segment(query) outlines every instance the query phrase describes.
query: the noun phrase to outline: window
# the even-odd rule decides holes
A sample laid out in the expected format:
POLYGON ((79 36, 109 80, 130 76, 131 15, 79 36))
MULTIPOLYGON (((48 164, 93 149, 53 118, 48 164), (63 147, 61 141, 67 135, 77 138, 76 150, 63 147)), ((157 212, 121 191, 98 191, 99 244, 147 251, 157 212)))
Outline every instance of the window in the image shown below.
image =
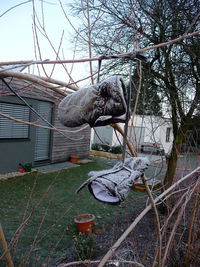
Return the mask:
POLYGON ((166 131, 166 142, 170 142, 170 138, 171 128, 167 128, 166 131))
MULTIPOLYGON (((0 139, 11 139, 28 138, 29 136, 29 126, 22 123, 11 120, 4 117, 0 116, 0 139)), ((25 121, 29 121, 30 112, 28 107, 27 106, 14 104, 8 103, 2 103, 1 101, 0 106, 0 112, 17 119, 25 121)))

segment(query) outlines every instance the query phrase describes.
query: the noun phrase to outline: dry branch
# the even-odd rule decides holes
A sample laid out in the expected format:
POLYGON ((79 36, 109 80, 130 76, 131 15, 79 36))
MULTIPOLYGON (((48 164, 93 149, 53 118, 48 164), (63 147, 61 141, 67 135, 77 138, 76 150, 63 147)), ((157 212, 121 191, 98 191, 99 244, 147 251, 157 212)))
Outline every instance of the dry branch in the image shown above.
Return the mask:
MULTIPOLYGON (((124 136, 124 132, 120 126, 118 125, 120 124, 115 123, 117 124, 110 124, 111 128, 112 127, 116 130, 123 136, 124 136)), ((134 151, 132 146, 130 142, 127 140, 125 141, 127 141, 127 145, 133 157, 136 157, 137 155, 135 151, 134 151)))
POLYGON ((162 242, 162 238, 160 228, 160 224, 158 212, 152 195, 146 179, 145 179, 144 175, 141 177, 144 184, 147 192, 150 199, 151 204, 154 211, 155 216, 156 220, 157 231, 158 239, 158 251, 159 255, 158 262, 158 267, 160 267, 161 261, 162 242))
POLYGON ((71 89, 75 91, 79 89, 78 88, 69 84, 55 79, 42 77, 30 74, 18 72, 12 71, 6 71, 6 70, 0 73, 0 78, 13 77, 15 77, 19 79, 28 81, 33 82, 50 89, 59 94, 64 96, 68 95, 65 92, 54 86, 51 84, 57 84, 57 85, 71 89))
POLYGON ((79 90, 78 89, 78 87, 74 86, 71 85, 62 81, 55 79, 47 77, 43 77, 34 75, 34 77, 38 77, 38 79, 44 80, 46 82, 59 85, 59 86, 66 87, 75 91, 79 90))
MULTIPOLYGON (((84 264, 88 266, 88 265, 92 264, 96 264, 100 262, 100 260, 92 261, 87 260, 83 261, 77 261, 68 263, 64 263, 57 266, 58 267, 63 267, 74 266, 84 264)), ((108 263, 125 263, 130 265, 131 266, 142 267, 146 267, 142 264, 134 261, 118 260, 107 260, 108 263)))
MULTIPOLYGON (((106 254, 103 258, 98 266, 99 267, 103 267, 104 265, 107 261, 112 255, 113 253, 119 246, 122 242, 130 233, 144 216, 145 216, 147 212, 151 210, 152 206, 152 204, 149 204, 139 215, 126 230, 122 235, 115 243, 111 248, 106 254)), ((163 199, 165 196, 166 198, 169 192, 170 192, 176 187, 184 181, 197 173, 200 173, 200 167, 197 168, 187 175, 183 177, 167 189, 153 201, 156 203, 163 199)))
MULTIPOLYGON (((91 61, 98 61, 103 58, 97 57, 95 58, 76 59, 70 60, 44 60, 43 62, 37 63, 34 61, 20 61, 4 62, 0 62, 0 66, 10 65, 17 64, 24 64, 29 62, 33 62, 30 64, 54 64, 73 63, 81 63, 91 61)), ((169 45, 173 44, 187 38, 191 37, 200 33, 200 30, 196 31, 186 35, 183 35, 177 38, 170 41, 164 42, 157 45, 154 45, 146 48, 135 50, 134 53, 138 54, 140 54, 150 50, 155 49, 169 45)), ((133 53, 121 53, 123 54, 118 54, 113 57, 117 58, 123 58, 130 57, 133 53)), ((105 59, 111 59, 109 56, 106 58, 106 55, 104 58, 105 59)))
POLYGON ((190 192, 190 194, 188 194, 186 201, 182 204, 181 208, 178 214, 176 222, 175 222, 169 238, 166 246, 165 251, 162 262, 162 267, 166 266, 165 265, 166 260, 170 245, 174 235, 175 235, 175 232, 182 217, 185 209, 185 207, 191 198, 195 190, 199 185, 199 180, 194 187, 190 192))
MULTIPOLYGON (((33 122, 29 122, 18 119, 15 118, 3 113, 0 113, 0 116, 4 117, 11 120, 21 123, 31 126, 42 128, 44 129, 57 131, 61 133, 61 132, 58 128, 54 127, 52 128, 47 126, 39 125, 38 125, 33 122)), ((88 127, 90 126, 88 125, 87 124, 82 127, 76 130, 68 130, 66 127, 65 130, 62 130, 63 133, 66 132, 72 133, 76 133, 81 131, 87 128, 88 127)), ((67 135, 66 137, 68 138, 67 135)))
POLYGON ((196 194, 194 206, 192 215, 191 222, 189 230, 188 243, 186 254, 186 266, 189 267, 189 256, 191 245, 192 231, 194 223, 195 215, 197 211, 197 205, 199 197, 199 195, 200 187, 197 188, 197 192, 196 194))
POLYGON ((6 241, 3 230, 0 222, 0 239, 2 243, 2 246, 5 252, 6 257, 8 264, 9 267, 14 267, 10 254, 10 251, 9 253, 7 243, 6 241))

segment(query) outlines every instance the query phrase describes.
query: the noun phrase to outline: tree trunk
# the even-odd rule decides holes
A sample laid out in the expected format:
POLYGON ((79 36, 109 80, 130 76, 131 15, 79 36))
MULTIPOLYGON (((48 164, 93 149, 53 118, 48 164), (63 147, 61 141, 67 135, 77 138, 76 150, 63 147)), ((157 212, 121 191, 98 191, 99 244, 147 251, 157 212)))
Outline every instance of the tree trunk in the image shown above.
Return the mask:
POLYGON ((181 126, 179 130, 177 135, 175 136, 171 153, 168 159, 167 166, 167 170, 164 182, 165 188, 166 189, 172 185, 173 183, 174 178, 176 170, 178 160, 178 156, 181 150, 181 148, 185 135, 187 131, 188 127, 187 125, 183 125, 185 126, 181 126))

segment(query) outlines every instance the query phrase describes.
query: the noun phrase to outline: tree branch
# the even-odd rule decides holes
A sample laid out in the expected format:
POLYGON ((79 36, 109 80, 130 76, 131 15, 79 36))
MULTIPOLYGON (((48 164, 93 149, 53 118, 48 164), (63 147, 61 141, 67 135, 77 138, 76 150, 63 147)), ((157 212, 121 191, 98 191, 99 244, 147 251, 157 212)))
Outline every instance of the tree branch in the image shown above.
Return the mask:
MULTIPOLYGON (((33 62, 30 64, 52 64, 75 63, 81 63, 91 61, 97 61, 101 59, 101 57, 96 57, 94 58, 77 59, 71 60, 45 60, 44 62, 36 63, 33 61, 20 61, 4 62, 0 62, 0 66, 18 64, 23 64, 29 62, 33 62)), ((155 45, 145 48, 136 50, 135 52, 136 54, 140 54, 150 50, 155 49, 169 45, 173 44, 182 40, 198 34, 200 33, 200 30, 196 31, 187 35, 184 35, 170 41, 165 42, 155 45)), ((131 56, 133 54, 129 52, 130 53, 124 53, 115 55, 116 58, 126 58, 131 56)), ((104 58, 107 59, 111 59, 109 56, 108 58, 104 58)))

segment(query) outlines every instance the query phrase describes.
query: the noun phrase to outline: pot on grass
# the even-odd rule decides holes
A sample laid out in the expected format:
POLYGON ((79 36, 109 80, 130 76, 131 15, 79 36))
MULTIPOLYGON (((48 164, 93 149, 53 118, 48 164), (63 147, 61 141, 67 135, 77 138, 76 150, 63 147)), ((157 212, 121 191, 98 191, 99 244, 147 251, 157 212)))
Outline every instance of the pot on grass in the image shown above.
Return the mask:
POLYGON ((76 216, 74 220, 77 226, 79 232, 80 232, 88 234, 92 232, 93 226, 93 222, 95 218, 96 217, 92 214, 81 214, 77 216, 76 216))
POLYGON ((78 156, 72 155, 71 154, 70 161, 70 162, 76 164, 78 161, 78 156))

